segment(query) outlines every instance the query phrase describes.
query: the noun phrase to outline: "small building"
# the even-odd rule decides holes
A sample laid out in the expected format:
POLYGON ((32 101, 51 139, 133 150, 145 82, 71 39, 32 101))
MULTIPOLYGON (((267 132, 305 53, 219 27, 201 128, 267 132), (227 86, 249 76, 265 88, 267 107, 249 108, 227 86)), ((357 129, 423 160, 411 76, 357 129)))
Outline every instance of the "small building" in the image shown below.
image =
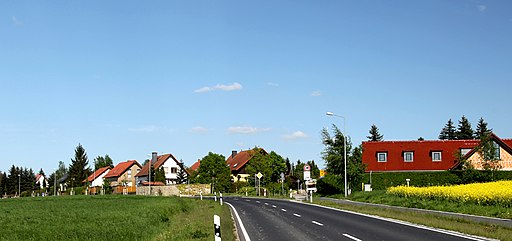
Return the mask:
POLYGON ((105 167, 98 169, 85 180, 84 179, 83 183, 89 182, 90 187, 98 187, 103 185, 104 181, 104 177, 109 173, 112 168, 110 166, 106 166, 108 167, 105 167))
MULTIPOLYGON (((175 184, 177 183, 178 171, 179 173, 183 169, 188 177, 189 173, 185 168, 182 163, 177 160, 171 153, 158 156, 156 152, 152 152, 152 159, 148 162, 136 176, 137 182, 139 185, 145 182, 149 181, 149 173, 151 162, 155 170, 163 168, 165 175, 166 182, 165 183, 166 185, 175 184)), ((155 177, 151 177, 152 183, 155 177)))
POLYGON ((40 189, 43 189, 50 186, 49 185, 47 178, 43 175, 41 174, 37 174, 35 179, 35 183, 36 187, 40 189))
MULTIPOLYGON (((388 141, 362 142, 363 151, 362 158, 363 163, 367 165, 366 172, 388 172, 411 171, 443 171, 452 169, 458 166, 461 159, 470 160, 477 169, 482 167, 478 165, 479 155, 475 148, 480 144, 480 140, 429 140, 407 141, 388 141)), ((492 140, 499 146, 502 170, 512 170, 511 156, 512 152, 512 139, 502 139, 491 133, 492 140)))
POLYGON ((201 161, 200 159, 196 162, 191 166, 190 165, 189 172, 193 172, 197 171, 200 165, 201 161))
POLYGON ((239 153, 235 150, 233 150, 231 155, 227 158, 226 162, 231 171, 232 179, 233 181, 238 182, 236 181, 246 182, 249 175, 245 169, 248 162, 253 158, 257 151, 264 155, 268 154, 262 147, 257 149, 253 149, 244 151, 240 151, 239 153))
POLYGON ((120 186, 135 187, 136 183, 135 175, 140 172, 141 168, 142 168, 140 164, 135 160, 131 160, 119 163, 104 176, 104 179, 106 179, 110 182, 112 187, 120 186))

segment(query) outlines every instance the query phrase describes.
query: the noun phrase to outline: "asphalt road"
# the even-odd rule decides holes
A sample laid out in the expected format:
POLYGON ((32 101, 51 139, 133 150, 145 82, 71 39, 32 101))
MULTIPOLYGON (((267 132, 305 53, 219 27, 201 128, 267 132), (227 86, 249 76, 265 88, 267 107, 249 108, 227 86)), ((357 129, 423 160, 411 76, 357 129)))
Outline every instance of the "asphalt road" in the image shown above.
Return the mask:
POLYGON ((400 241, 445 240, 449 241, 472 240, 487 240, 450 232, 446 233, 405 224, 354 213, 346 212, 284 200, 261 199, 237 197, 225 197, 224 201, 232 205, 237 211, 251 241, 259 240, 272 241, 297 241, 328 240, 359 240, 400 241))

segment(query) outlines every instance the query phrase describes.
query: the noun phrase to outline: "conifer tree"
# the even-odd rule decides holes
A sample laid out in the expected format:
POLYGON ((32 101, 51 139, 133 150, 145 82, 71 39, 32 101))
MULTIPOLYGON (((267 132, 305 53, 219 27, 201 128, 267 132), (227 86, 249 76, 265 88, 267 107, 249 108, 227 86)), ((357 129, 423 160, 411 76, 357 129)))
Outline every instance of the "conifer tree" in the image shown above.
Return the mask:
POLYGON ((449 119, 447 123, 440 133, 439 138, 441 140, 454 140, 457 138, 456 134, 456 130, 451 119, 449 119))
POLYGON ((458 140, 462 140, 473 139, 474 136, 473 135, 474 132, 472 128, 470 123, 467 118, 463 115, 460 121, 459 122, 458 128, 456 134, 458 140))
POLYGON ((481 117, 478 123, 476 130, 474 134, 474 138, 477 139, 482 139, 483 136, 487 136, 491 131, 492 133, 492 129, 488 129, 487 125, 489 124, 487 123, 486 123, 482 117, 481 117))
POLYGON ((384 136, 379 133, 379 130, 375 124, 374 123, 371 127, 370 131, 369 129, 370 136, 367 136, 368 140, 371 141, 382 141, 384 136))
POLYGON ((69 169, 69 176, 68 181, 72 182, 71 185, 81 184, 80 183, 87 178, 90 172, 88 165, 88 158, 85 150, 81 144, 80 144, 76 147, 75 152, 75 158, 71 159, 71 163, 69 169))

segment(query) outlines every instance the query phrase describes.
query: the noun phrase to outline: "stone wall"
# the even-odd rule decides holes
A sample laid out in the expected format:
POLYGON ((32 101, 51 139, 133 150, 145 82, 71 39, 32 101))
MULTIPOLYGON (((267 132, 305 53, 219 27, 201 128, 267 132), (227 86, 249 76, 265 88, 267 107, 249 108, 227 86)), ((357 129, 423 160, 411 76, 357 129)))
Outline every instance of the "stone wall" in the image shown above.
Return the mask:
POLYGON ((158 186, 151 186, 151 195, 149 192, 149 186, 141 186, 137 187, 136 195, 144 195, 165 196, 176 196, 180 195, 180 190, 182 195, 193 196, 199 196, 201 191, 204 196, 210 194, 210 184, 178 184, 180 185, 158 186))

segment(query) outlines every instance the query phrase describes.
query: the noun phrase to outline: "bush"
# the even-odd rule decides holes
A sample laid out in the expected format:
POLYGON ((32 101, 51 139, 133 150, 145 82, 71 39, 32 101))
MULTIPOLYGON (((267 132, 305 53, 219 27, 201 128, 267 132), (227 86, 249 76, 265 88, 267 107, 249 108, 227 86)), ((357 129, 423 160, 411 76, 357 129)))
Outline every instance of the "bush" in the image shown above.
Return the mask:
POLYGON ((343 193, 344 187, 344 181, 343 177, 335 175, 329 174, 328 174, 324 176, 324 177, 317 180, 317 191, 319 194, 326 195, 331 195, 336 194, 343 193))

